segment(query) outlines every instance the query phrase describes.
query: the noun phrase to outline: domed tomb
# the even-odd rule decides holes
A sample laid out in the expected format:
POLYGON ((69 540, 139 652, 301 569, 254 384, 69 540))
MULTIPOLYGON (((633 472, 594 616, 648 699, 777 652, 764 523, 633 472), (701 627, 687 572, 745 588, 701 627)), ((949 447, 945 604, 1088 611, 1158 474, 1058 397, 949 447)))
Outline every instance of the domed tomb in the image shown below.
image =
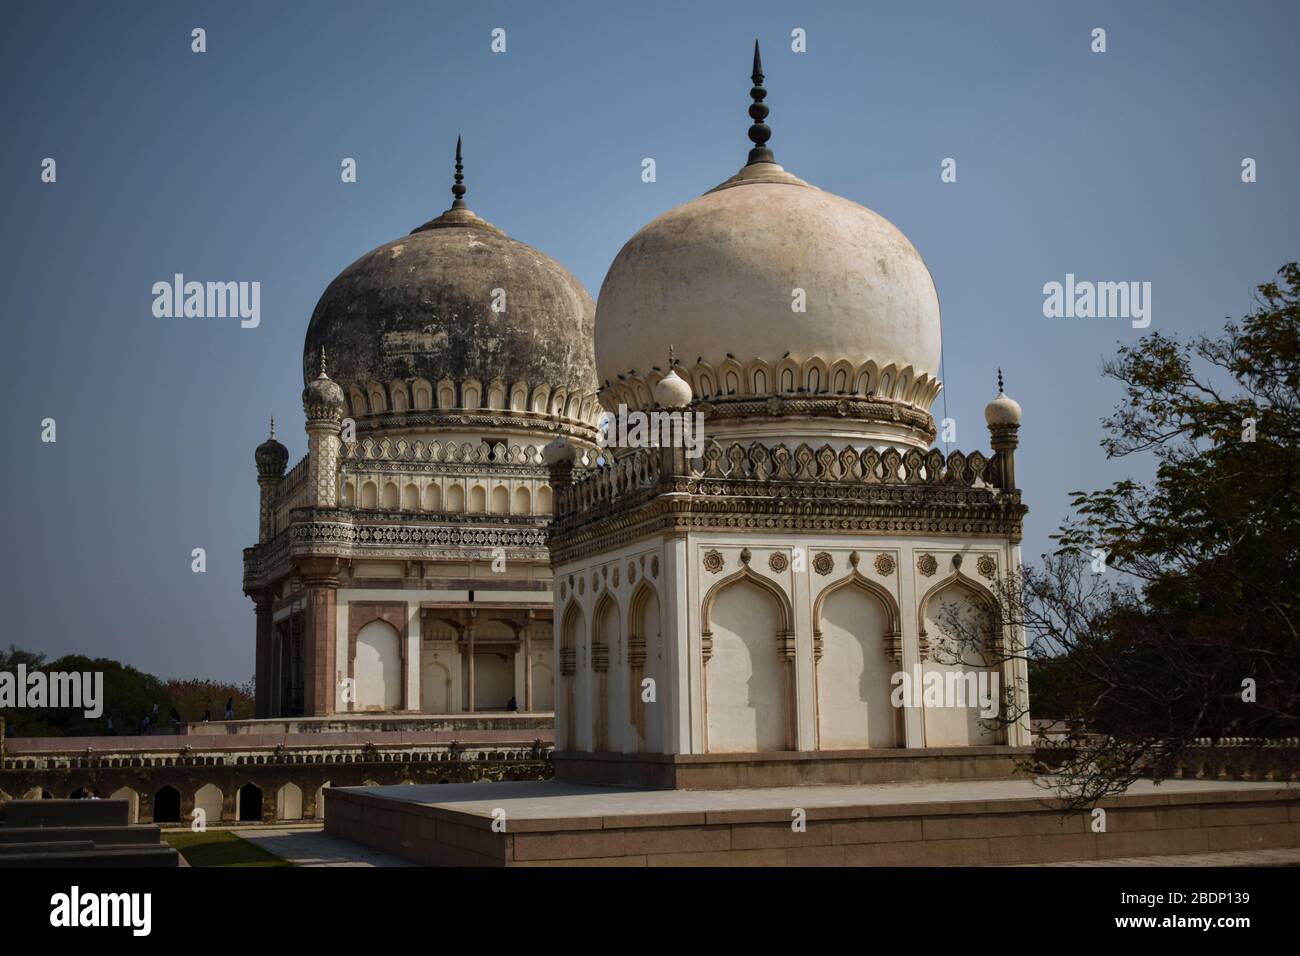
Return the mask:
MULTIPOLYGON (((749 133, 756 146, 746 167, 704 195, 658 217, 630 239, 615 258, 600 289, 596 320, 596 362, 606 409, 649 407, 661 373, 648 363, 674 345, 711 435, 720 439, 866 440, 926 448, 936 433, 929 408, 940 391, 940 310, 934 282, 921 256, 899 229, 870 209, 812 186, 777 165, 765 144, 770 130, 758 122, 749 133)), ((764 118, 761 64, 755 54, 754 96, 764 118)))
POLYGON ((402 237, 366 253, 341 272, 324 291, 310 320, 303 351, 304 381, 311 382, 322 347, 330 357, 330 376, 344 388, 350 414, 362 430, 435 426, 504 426, 513 430, 563 432, 585 440, 593 439, 596 408, 593 352, 594 302, 576 278, 555 260, 488 223, 466 207, 458 141, 456 198, 451 209, 402 237))

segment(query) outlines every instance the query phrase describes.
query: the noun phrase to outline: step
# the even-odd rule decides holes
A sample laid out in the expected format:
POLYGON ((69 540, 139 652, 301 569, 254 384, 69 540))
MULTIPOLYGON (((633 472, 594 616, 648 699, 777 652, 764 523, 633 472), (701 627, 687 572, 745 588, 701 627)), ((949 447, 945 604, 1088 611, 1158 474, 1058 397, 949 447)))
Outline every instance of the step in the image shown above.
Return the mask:
POLYGON ((10 800, 6 806, 5 826, 10 827, 122 826, 130 824, 130 803, 124 799, 103 799, 57 800, 10 800))
POLYGON ((161 840, 161 830, 159 826, 151 824, 121 826, 25 827, 0 826, 0 847, 14 843, 39 842, 55 840, 62 841, 89 841, 99 846, 120 845, 158 845, 161 840))
POLYGON ((56 851, 8 855, 3 857, 4 866, 61 867, 175 867, 180 866, 180 857, 176 850, 166 845, 151 847, 118 847, 73 851, 56 851))
POLYGON ((36 854, 52 852, 82 852, 93 851, 95 847, 94 841, 47 841, 45 842, 33 842, 0 844, 0 860, 6 860, 10 857, 27 854, 36 854))

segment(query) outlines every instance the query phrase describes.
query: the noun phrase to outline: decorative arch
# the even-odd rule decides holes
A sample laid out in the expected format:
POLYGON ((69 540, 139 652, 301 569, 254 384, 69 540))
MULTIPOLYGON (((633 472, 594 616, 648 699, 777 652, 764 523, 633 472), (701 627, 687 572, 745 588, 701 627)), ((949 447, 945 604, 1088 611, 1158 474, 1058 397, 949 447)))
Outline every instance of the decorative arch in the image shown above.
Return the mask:
POLYGON ((886 588, 862 574, 857 568, 853 568, 851 573, 825 587, 814 600, 812 616, 815 661, 821 657, 821 632, 822 612, 826 599, 833 593, 845 588, 854 587, 861 589, 881 602, 886 611, 887 623, 886 633, 882 635, 893 657, 901 660, 901 612, 894 595, 886 588))
POLYGON ((610 750, 609 730, 610 726, 609 666, 611 645, 618 646, 622 624, 619 605, 607 588, 597 601, 593 611, 591 638, 592 703, 592 750, 598 752, 610 750))
MULTIPOLYGON (((795 641, 793 610, 789 596, 774 582, 744 565, 741 569, 716 583, 705 595, 701 607, 701 655, 704 673, 702 692, 704 720, 704 752, 725 752, 734 749, 710 740, 713 720, 725 721, 726 717, 722 711, 710 713, 710 670, 708 666, 713 654, 714 606, 720 596, 736 585, 750 584, 773 598, 778 618, 772 634, 773 656, 765 666, 750 653, 756 680, 762 666, 769 667, 774 660, 780 671, 774 682, 780 687, 782 712, 780 716, 777 746, 758 744, 761 750, 797 750, 795 722, 797 707, 794 669, 795 641)), ((772 683, 773 671, 765 670, 766 680, 772 683)))
POLYGON ((923 595, 918 603, 918 634, 921 640, 922 650, 922 659, 925 659, 928 645, 928 635, 925 625, 926 615, 930 600, 937 594, 951 585, 957 585, 968 592, 988 610, 996 610, 998 603, 993 593, 973 578, 963 573, 958 566, 952 573, 932 585, 923 595))
MULTIPOLYGON (((662 621, 663 605, 657 590, 643 577, 635 587, 629 602, 626 628, 628 637, 629 711, 634 737, 633 743, 637 752, 651 751, 658 752, 662 747, 662 735, 657 725, 652 728, 641 694, 641 683, 647 676, 660 685, 663 680, 660 663, 662 644, 662 621), (651 635, 647 623, 652 601, 655 610, 653 629, 655 633, 651 635)), ((658 686, 655 693, 661 693, 666 689, 658 686)))
MULTIPOLYGON (((575 597, 570 601, 560 619, 559 653, 560 696, 564 705, 563 727, 564 731, 563 747, 568 750, 576 750, 576 674, 577 644, 585 629, 585 618, 581 607, 575 597)), ((561 743, 557 738, 557 746, 561 743)))

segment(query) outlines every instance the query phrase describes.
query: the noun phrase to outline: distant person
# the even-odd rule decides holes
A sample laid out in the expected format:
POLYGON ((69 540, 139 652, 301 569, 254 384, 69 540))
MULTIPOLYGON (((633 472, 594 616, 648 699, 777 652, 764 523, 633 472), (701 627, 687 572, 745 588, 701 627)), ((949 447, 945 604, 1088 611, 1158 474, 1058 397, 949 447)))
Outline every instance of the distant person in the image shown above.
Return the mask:
POLYGON ((140 734, 143 735, 147 734, 150 726, 150 719, 148 714, 145 714, 141 721, 140 730, 140 734))
POLYGON ((227 700, 225 711, 225 720, 234 720, 234 711, 233 696, 227 700))
POLYGON ((151 717, 152 724, 157 724, 159 715, 159 704, 155 699, 152 704, 151 717))
POLYGON ((182 719, 177 707, 172 707, 169 716, 171 721, 176 724, 182 723, 182 719))
POLYGON ((513 695, 509 700, 505 709, 509 712, 517 712, 518 710, 517 701, 513 695))

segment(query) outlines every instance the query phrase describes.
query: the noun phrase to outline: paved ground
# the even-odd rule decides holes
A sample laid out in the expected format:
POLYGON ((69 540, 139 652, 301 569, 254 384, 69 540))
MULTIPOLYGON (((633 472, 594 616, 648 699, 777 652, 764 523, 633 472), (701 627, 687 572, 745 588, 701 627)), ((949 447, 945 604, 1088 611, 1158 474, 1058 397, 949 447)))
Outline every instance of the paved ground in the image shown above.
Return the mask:
MULTIPOLYGON (((712 791, 652 790, 592 786, 555 781, 532 781, 430 785, 401 785, 363 788, 368 796, 451 809, 479 816, 490 816, 495 808, 505 808, 511 818, 535 820, 636 814, 851 806, 1038 799, 1050 799, 1055 792, 1024 778, 1012 779, 744 789, 712 791)), ((1262 782, 1171 780, 1157 786, 1145 780, 1134 784, 1127 793, 1155 795, 1277 789, 1285 784, 1262 782)))
POLYGON ((405 860, 325 833, 322 827, 318 825, 307 827, 277 828, 247 828, 233 830, 238 836, 283 858, 302 866, 323 867, 408 867, 414 865, 405 860))

